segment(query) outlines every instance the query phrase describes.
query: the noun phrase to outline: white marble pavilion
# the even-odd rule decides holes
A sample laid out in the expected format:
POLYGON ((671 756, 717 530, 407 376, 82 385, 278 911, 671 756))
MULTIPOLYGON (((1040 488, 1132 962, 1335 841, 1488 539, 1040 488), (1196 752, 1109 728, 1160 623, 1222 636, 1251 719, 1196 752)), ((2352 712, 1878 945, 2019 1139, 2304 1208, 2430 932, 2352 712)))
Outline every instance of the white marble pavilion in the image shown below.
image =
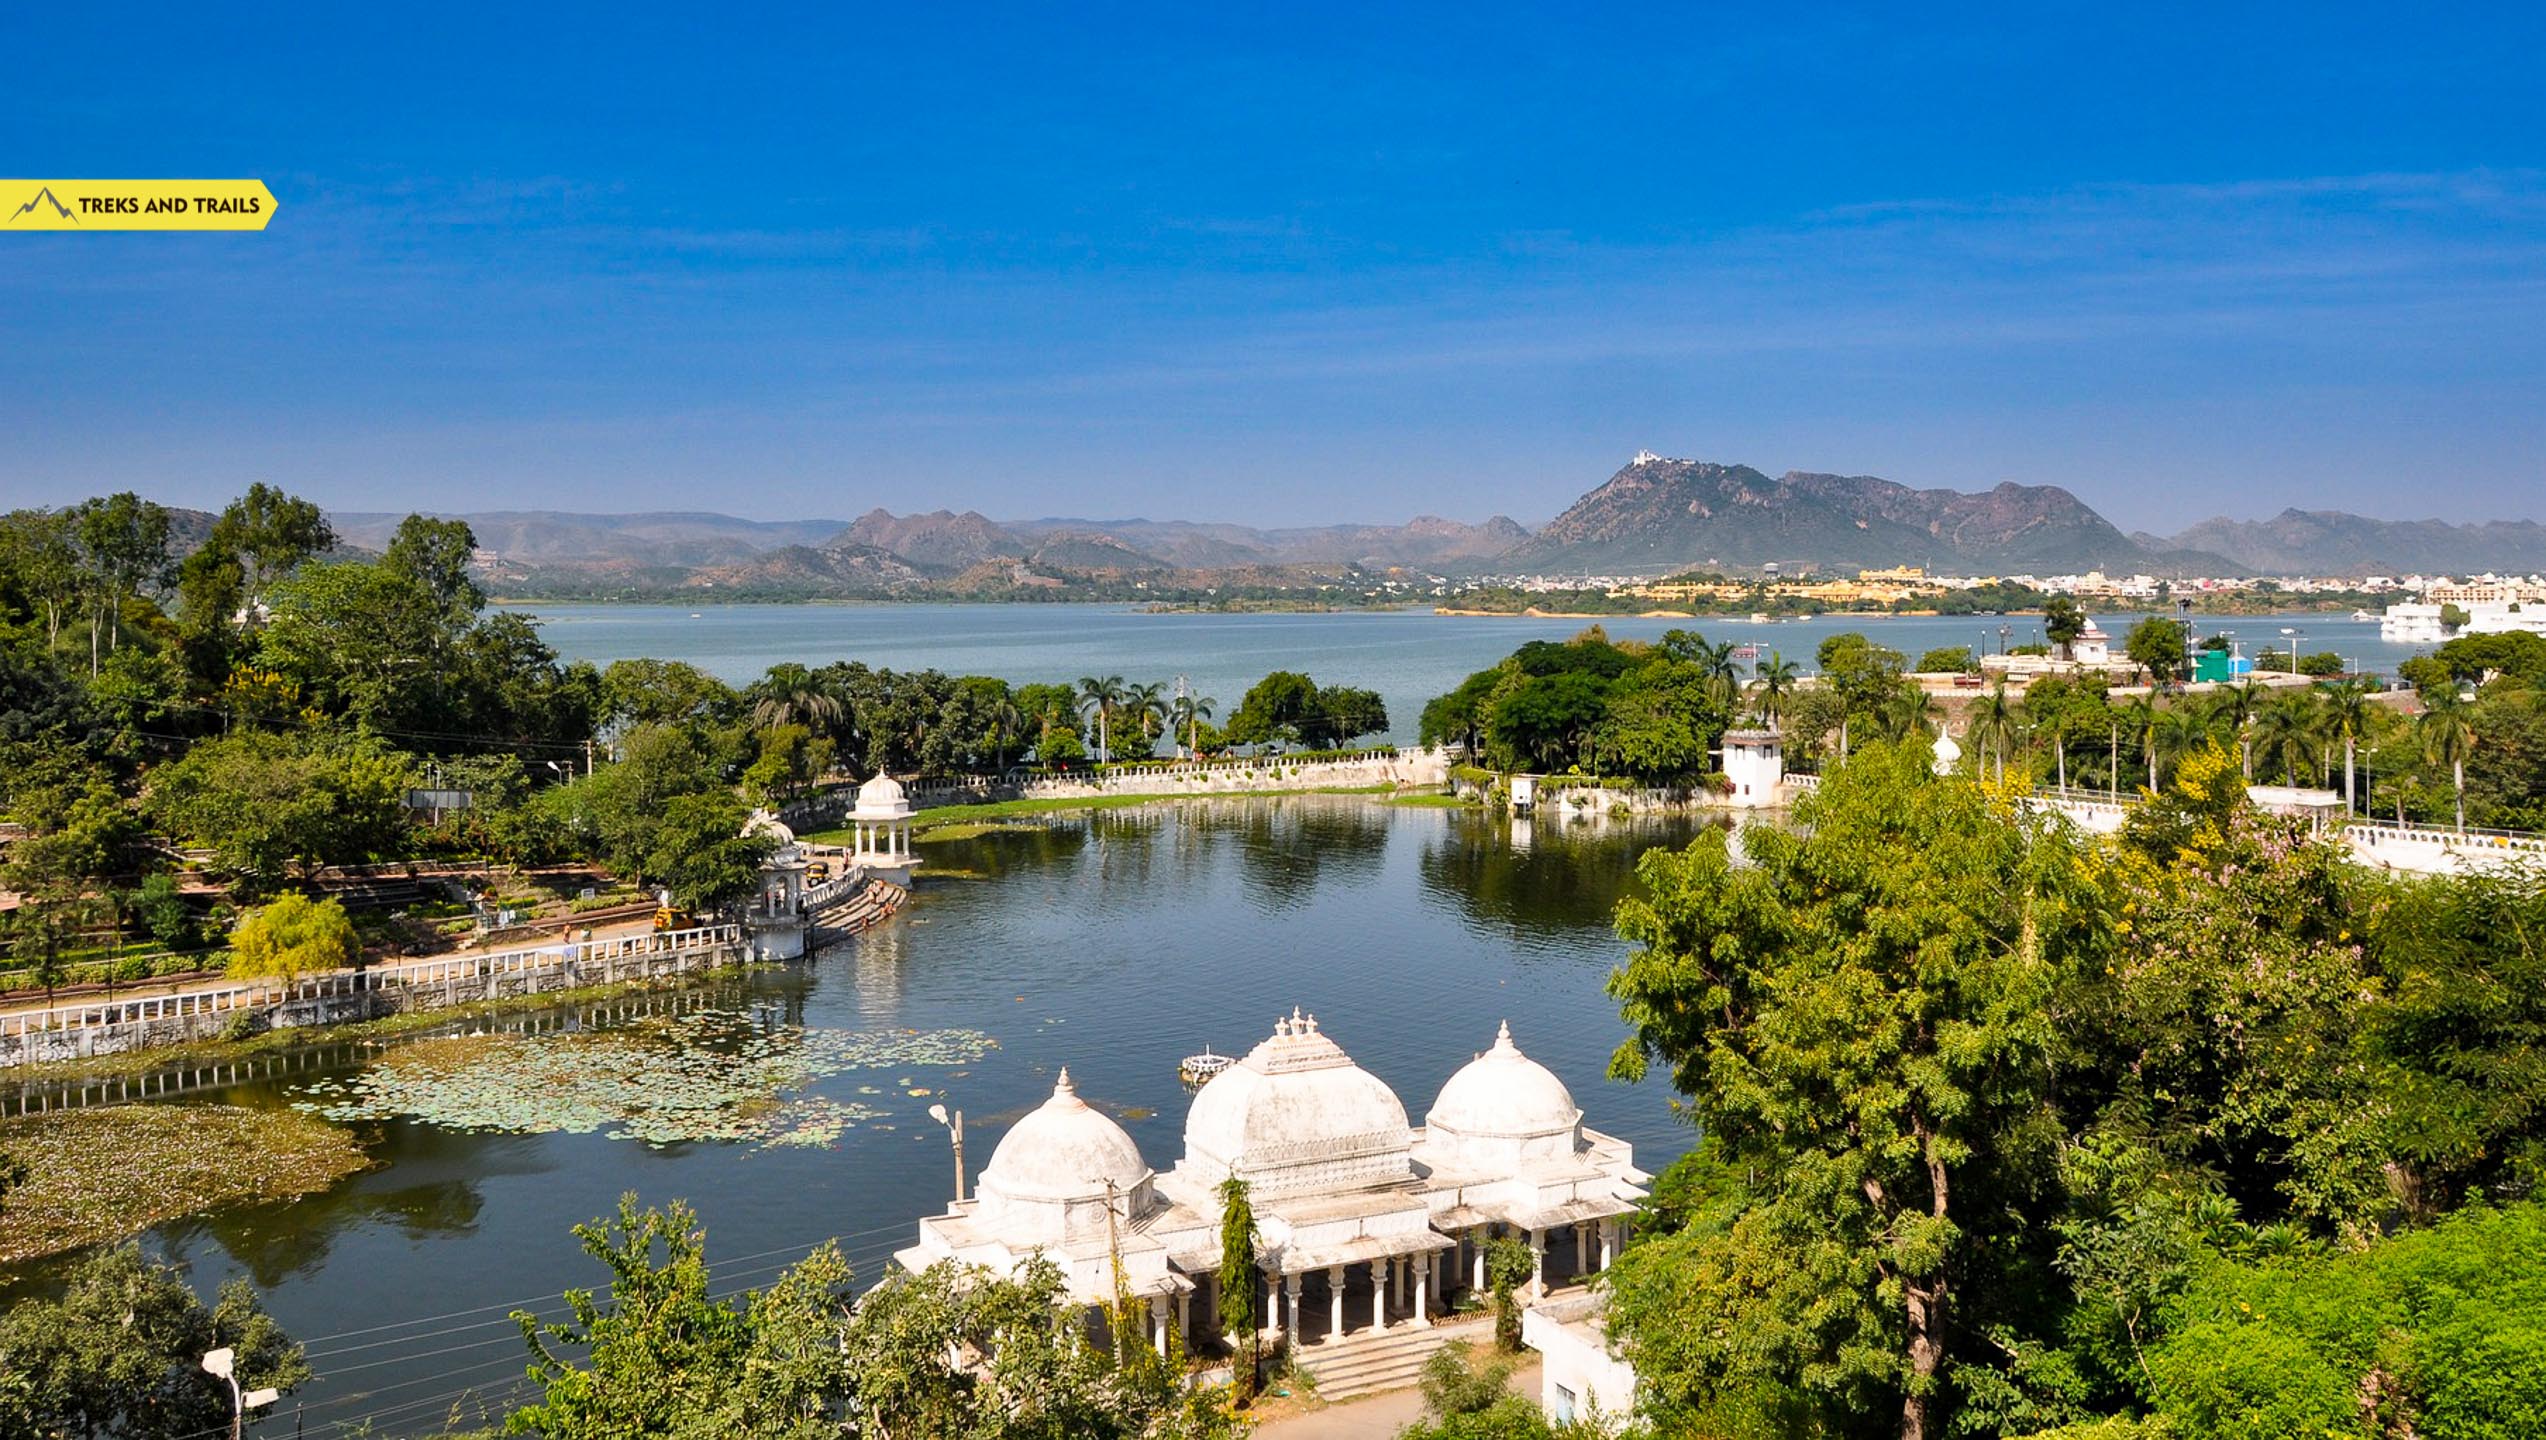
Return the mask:
POLYGON ((1182 1159, 1163 1175, 1151 1170, 1123 1128, 1079 1099, 1065 1070, 1049 1100, 1010 1129, 979 1176, 976 1196, 921 1222, 918 1242, 895 1256, 910 1271, 951 1258, 1007 1272, 1040 1251, 1066 1273, 1072 1298, 1094 1309, 1111 1302, 1117 1250, 1131 1295, 1149 1300, 1153 1343, 1180 1332, 1189 1348, 1208 1348, 1220 1257, 1221 1184, 1232 1175, 1246 1181, 1259 1238, 1260 1314, 1294 1347, 1403 1325, 1430 1326, 1460 1290, 1485 1288, 1483 1243, 1497 1235, 1525 1238, 1536 1258, 1530 1293, 1606 1268, 1649 1176, 1635 1168, 1628 1143, 1587 1128, 1565 1084, 1516 1047, 1506 1025, 1488 1048, 1449 1079, 1418 1129, 1391 1088, 1357 1065, 1310 1017, 1294 1011, 1262 1043, 1203 1087, 1188 1112, 1182 1159))

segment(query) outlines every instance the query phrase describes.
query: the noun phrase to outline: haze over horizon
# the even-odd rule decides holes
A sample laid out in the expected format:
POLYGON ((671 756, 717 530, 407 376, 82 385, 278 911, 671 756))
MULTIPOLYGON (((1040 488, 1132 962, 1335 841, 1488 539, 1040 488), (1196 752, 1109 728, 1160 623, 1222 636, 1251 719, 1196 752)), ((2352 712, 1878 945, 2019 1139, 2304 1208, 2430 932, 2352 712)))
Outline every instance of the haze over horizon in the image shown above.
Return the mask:
POLYGON ((341 510, 705 510, 763 519, 935 510, 1303 525, 1503 514, 1539 525, 1637 451, 1974 490, 2005 481, 2064 486, 2127 530, 2327 508, 2393 519, 2546 518, 2546 86, 2546 14, 2491 8, 2407 20, 2365 5, 2167 13, 2007 6, 1892 24, 1867 11, 1760 17, 1401 8, 1380 12, 1120 12, 1102 29, 1034 9, 959 16, 809 8, 739 28, 579 5, 472 20, 305 6, 245 13, 34 6, 0 21, 0 44, 28 61, 0 118, 0 150, 21 175, 262 177, 281 201, 264 234, 0 235, 0 503, 54 505, 113 488, 210 508, 263 478, 341 510))

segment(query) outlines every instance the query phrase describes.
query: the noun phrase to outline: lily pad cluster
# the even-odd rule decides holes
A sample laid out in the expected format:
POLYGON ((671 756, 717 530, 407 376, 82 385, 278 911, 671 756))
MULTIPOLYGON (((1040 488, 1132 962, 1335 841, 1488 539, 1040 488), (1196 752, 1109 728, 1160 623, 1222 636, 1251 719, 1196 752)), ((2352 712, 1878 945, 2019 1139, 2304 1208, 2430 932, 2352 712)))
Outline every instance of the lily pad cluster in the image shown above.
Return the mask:
POLYGON ((535 1035, 503 1034, 451 1037, 404 1046, 356 1076, 313 1082, 294 1107, 338 1122, 408 1117, 453 1130, 514 1133, 598 1133, 660 1147, 695 1141, 729 1141, 764 1147, 834 1146, 844 1132, 888 1113, 872 1105, 811 1093, 827 1077, 857 1070, 966 1065, 978 1060, 997 1042, 970 1029, 853 1031, 766 1025, 741 1011, 704 1011, 598 1031, 535 1035))
POLYGON ((174 1218, 238 1204, 287 1200, 327 1189, 370 1164, 352 1134, 316 1118, 279 1111, 220 1105, 127 1104, 11 1118, 0 1122, 0 1149, 27 1165, 29 1178, 0 1205, 0 1266, 119 1238, 174 1218))

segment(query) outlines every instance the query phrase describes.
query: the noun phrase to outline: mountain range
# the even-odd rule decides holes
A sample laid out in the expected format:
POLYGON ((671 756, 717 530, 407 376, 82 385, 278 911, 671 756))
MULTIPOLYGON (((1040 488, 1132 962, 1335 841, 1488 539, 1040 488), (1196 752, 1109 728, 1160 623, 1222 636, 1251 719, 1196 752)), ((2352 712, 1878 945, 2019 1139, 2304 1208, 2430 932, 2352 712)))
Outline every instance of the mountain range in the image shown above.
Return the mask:
MULTIPOLYGON (((604 515, 525 510, 469 514, 489 581, 507 593, 620 594, 718 590, 762 596, 1075 595, 1092 585, 1142 591, 1318 588, 1340 579, 1390 575, 1654 574, 1697 569, 1843 572, 1904 564, 1963 574, 2149 573, 2175 575, 2531 572, 2546 569, 2546 527, 2526 520, 2467 525, 2291 510, 2266 521, 2207 520, 2173 536, 2124 532, 2064 487, 2005 483, 1980 493, 1914 488, 1876 477, 1793 471, 1773 477, 1753 467, 1641 454, 1535 532, 1502 515, 1474 524, 1425 515, 1401 525, 1264 526, 1151 519, 1048 518, 998 521, 974 511, 894 514, 879 507, 854 520, 754 521, 701 511, 604 515)), ((346 543, 382 548, 400 516, 352 511, 331 516, 346 543)))

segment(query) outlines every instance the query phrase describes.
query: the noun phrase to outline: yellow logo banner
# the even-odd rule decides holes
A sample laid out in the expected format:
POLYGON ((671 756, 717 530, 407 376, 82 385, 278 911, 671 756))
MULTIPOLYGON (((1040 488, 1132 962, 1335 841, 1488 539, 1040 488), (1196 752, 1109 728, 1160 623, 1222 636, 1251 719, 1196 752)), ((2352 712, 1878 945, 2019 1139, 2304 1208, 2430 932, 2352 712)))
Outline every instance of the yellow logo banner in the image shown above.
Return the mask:
POLYGON ((0 230, 92 231, 260 231, 278 209, 276 200, 260 179, 210 180, 0 180, 0 230))

